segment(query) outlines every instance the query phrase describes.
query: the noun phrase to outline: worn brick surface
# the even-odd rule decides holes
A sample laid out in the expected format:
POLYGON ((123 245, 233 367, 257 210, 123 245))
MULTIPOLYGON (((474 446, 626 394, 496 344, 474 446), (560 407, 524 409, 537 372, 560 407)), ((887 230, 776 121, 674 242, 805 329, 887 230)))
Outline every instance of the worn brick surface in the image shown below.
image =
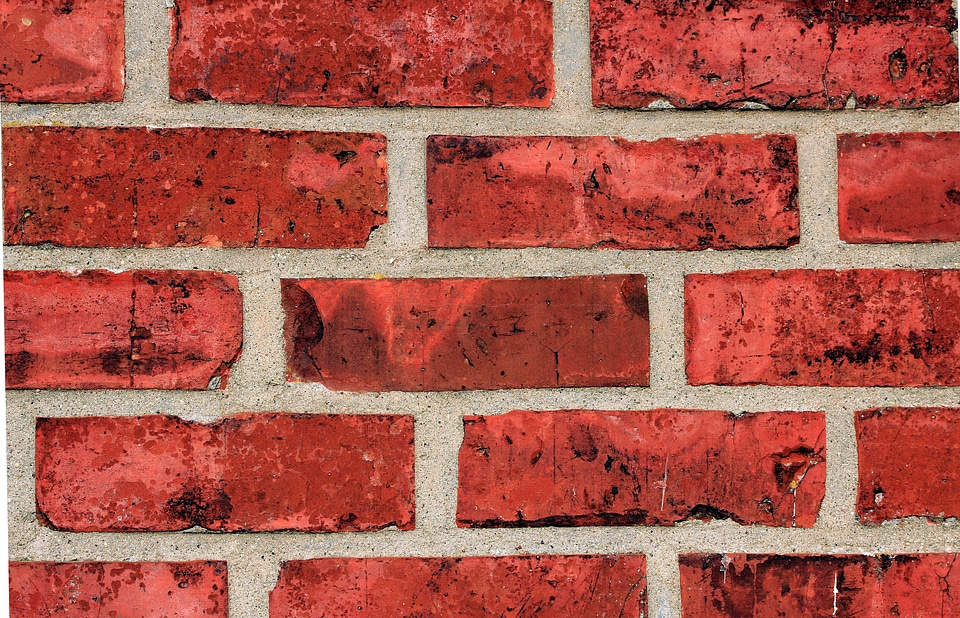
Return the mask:
POLYGON ((202 389, 225 387, 232 363, 239 357, 242 339, 242 301, 235 276, 216 272, 143 270, 114 273, 106 271, 84 271, 78 274, 56 271, 4 271, 6 388, 53 388, 62 389, 117 388, 202 389))
POLYGON ((402 0, 386 3, 375 0, 286 0, 278 4, 260 0, 242 0, 226 6, 206 0, 179 0, 172 13, 173 29, 170 51, 170 91, 173 98, 184 102, 211 99, 225 102, 344 107, 357 106, 519 106, 548 107, 553 97, 552 26, 551 3, 546 0, 450 0, 441 4, 428 0, 402 0))
POLYGON ((875 524, 910 516, 920 516, 932 518, 960 517, 960 474, 957 470, 957 462, 960 458, 960 408, 881 408, 856 413, 859 476, 857 514, 860 523, 875 524))
POLYGON ((288 380, 321 382, 330 389, 350 391, 435 391, 480 389, 647 385, 649 378, 649 320, 645 277, 641 275, 611 275, 564 278, 434 279, 361 280, 351 279, 282 279, 288 380))
POLYGON ((594 105, 614 107, 643 107, 660 98, 679 108, 737 107, 749 101, 775 108, 808 109, 842 109, 853 95, 858 107, 874 109, 923 107, 958 101, 957 48, 951 36, 958 26, 951 1, 829 0, 729 0, 717 3, 713 0, 629 2, 614 0, 591 0, 591 50, 594 105))
POLYGON ((721 274, 686 275, 685 296, 686 369, 689 384, 741 384, 865 386, 960 385, 960 270, 869 270, 822 270, 750 270, 721 274))
POLYGON ((285 562, 282 566, 279 581, 270 596, 270 618, 313 618, 319 616, 369 615, 374 616, 416 616, 426 618, 500 616, 506 617, 541 616, 547 618, 573 616, 588 618, 611 616, 638 618, 646 615, 646 565, 643 555, 573 556, 554 555, 550 556, 521 556, 442 558, 336 558, 285 562))
POLYGON ((755 618, 856 616, 864 618, 909 617, 950 617, 960 615, 960 601, 954 592, 960 584, 960 570, 953 569, 957 554, 931 554, 866 556, 862 555, 758 555, 732 554, 722 555, 691 554, 679 556, 683 618, 755 618))
POLYGON ((195 618, 199 617, 228 618, 227 577, 227 562, 197 561, 193 562, 10 562, 10 618, 35 618, 53 616, 72 618, 106 617, 127 618, 195 618))
POLYGON ((458 522, 461 527, 502 527, 592 525, 670 525, 689 519, 730 518, 742 524, 807 527, 814 525, 825 490, 825 419, 822 413, 758 412, 738 417, 721 411, 659 410, 637 412, 566 410, 554 412, 516 411, 498 416, 468 416, 464 418, 465 436, 460 452, 458 522))
POLYGON ((36 433, 36 484, 38 516, 46 524, 58 529, 81 532, 182 530, 194 526, 223 531, 341 531, 374 530, 393 525, 405 530, 414 528, 413 425, 411 416, 371 415, 299 415, 270 413, 233 416, 207 425, 164 415, 131 417, 39 418, 36 433))
POLYGON ((322 248, 364 246, 372 230, 386 221, 386 137, 374 134, 199 128, 161 129, 133 128, 11 127, 3 130, 4 172, 4 236, 6 244, 43 244, 90 247, 158 247, 192 245, 220 247, 285 247, 322 248))
POLYGON ((427 190, 430 247, 487 247, 510 248, 538 246, 579 248, 658 249, 713 249, 787 247, 799 241, 796 139, 792 136, 722 135, 683 140, 663 139, 652 142, 632 142, 616 137, 468 137, 437 136, 427 139, 427 190))
POLYGON ((14 102, 48 102, 69 103, 122 101, 124 85, 124 14, 123 0, 7 0, 0 8, 0 100, 14 102))
POLYGON ((946 133, 891 133, 838 136, 838 177, 840 238, 846 242, 859 243, 960 241, 960 132, 946 133))

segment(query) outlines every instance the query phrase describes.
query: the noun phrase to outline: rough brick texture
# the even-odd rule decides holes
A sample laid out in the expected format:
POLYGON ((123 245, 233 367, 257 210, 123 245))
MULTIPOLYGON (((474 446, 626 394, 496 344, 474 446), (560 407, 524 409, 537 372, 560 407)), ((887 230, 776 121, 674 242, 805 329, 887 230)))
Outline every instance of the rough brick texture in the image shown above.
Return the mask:
POLYGON ((553 95, 552 28, 551 3, 546 0, 452 0, 439 4, 431 0, 402 0, 384 3, 377 0, 292 0, 279 5, 263 0, 242 0, 226 6, 206 0, 179 0, 172 12, 173 26, 170 54, 170 91, 173 98, 182 101, 216 100, 225 102, 344 107, 357 106, 518 106, 549 107, 553 95))
POLYGON ((838 177, 840 238, 846 242, 861 243, 960 241, 960 132, 947 133, 892 133, 838 136, 838 177))
POLYGON ((960 474, 957 470, 957 462, 960 458, 960 408, 883 408, 857 412, 856 417, 859 475, 857 514, 860 523, 879 525, 886 521, 912 516, 933 518, 960 517, 960 474))
POLYGON ((591 46, 594 105, 614 107, 644 107, 661 98, 680 108, 735 107, 754 102, 774 108, 809 109, 842 109, 852 95, 861 108, 912 108, 958 101, 957 48, 951 36, 958 26, 951 1, 895 2, 884 0, 802 0, 731 0, 718 3, 713 0, 629 2, 614 0, 591 0, 591 46))
POLYGON ((825 419, 822 413, 757 412, 739 417, 717 411, 667 410, 632 412, 568 410, 555 412, 516 411, 499 416, 468 416, 464 418, 465 436, 460 452, 458 522, 461 527, 503 527, 593 525, 670 525, 689 519, 731 518, 741 524, 810 527, 815 523, 825 489, 825 419))
POLYGON ((4 271, 4 299, 6 388, 92 389, 96 388, 216 389, 225 387, 231 366, 240 355, 242 338, 242 301, 236 276, 213 272, 144 270, 115 273, 104 271, 85 271, 78 274, 55 271, 4 271))
POLYGON ((722 135, 683 140, 664 139, 653 142, 630 142, 616 137, 430 137, 427 144, 427 192, 430 247, 513 248, 539 246, 579 248, 657 249, 716 249, 786 247, 797 243, 799 235, 796 140, 793 136, 722 135))
POLYGON ((685 298, 686 365, 689 384, 741 384, 865 386, 960 385, 960 270, 792 270, 782 271, 751 270, 720 274, 686 275, 685 298))
POLYGON ((353 279, 281 279, 284 311, 288 380, 321 382, 334 391, 435 391, 481 389, 646 385, 649 380, 649 326, 646 280, 642 275, 611 275, 566 278, 357 280, 353 279))
POLYGON ((67 618, 114 617, 121 618, 194 618, 199 617, 228 618, 227 566, 225 562, 198 561, 194 562, 81 562, 67 563, 45 562, 10 562, 10 618, 32 618, 52 616, 67 618))
POLYGON ((4 173, 4 236, 6 244, 43 244, 89 247, 159 247, 189 245, 221 247, 281 247, 320 248, 364 246, 372 230, 386 221, 386 138, 381 135, 352 133, 286 132, 238 129, 185 128, 177 129, 16 127, 3 129, 4 173))
POLYGON ((933 554, 865 556, 861 555, 747 555, 743 554, 709 555, 680 555, 680 570, 683 618, 773 618, 788 617, 823 618, 835 616, 853 616, 869 618, 937 616, 943 618, 960 615, 960 602, 955 593, 960 583, 960 570, 953 570, 957 554, 933 554))
POLYGON ((230 417, 211 424, 194 423, 171 416, 54 418, 38 418, 36 436, 36 486, 38 517, 53 528, 79 532, 183 530, 195 526, 222 531, 343 531, 374 530, 394 525, 401 529, 414 528, 413 422, 410 416, 251 414, 230 417))
POLYGON ((0 9, 0 100, 14 102, 47 102, 70 103, 121 101, 124 88, 124 0, 7 0, 0 9))
POLYGON ((646 615, 646 567, 643 555, 573 556, 556 555, 446 558, 338 558, 287 562, 283 564, 278 584, 270 596, 270 618, 307 618, 350 615, 443 617, 448 616, 486 616, 519 617, 523 616, 600 618, 606 616, 640 618, 646 615))

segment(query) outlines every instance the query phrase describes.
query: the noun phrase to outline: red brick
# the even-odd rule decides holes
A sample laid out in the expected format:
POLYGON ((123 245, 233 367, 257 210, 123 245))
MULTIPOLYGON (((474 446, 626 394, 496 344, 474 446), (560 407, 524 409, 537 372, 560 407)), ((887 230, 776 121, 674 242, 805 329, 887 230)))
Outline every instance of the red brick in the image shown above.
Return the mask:
POLYGON ((956 464, 960 457, 960 408, 885 408, 862 411, 856 414, 859 472, 857 515, 861 523, 878 525, 886 521, 912 516, 933 518, 960 517, 960 476, 956 464))
POLYGON ((720 135, 683 140, 663 139, 653 142, 630 142, 620 138, 596 137, 464 137, 436 136, 428 138, 427 189, 430 247, 517 248, 539 246, 581 248, 650 249, 716 249, 786 247, 797 243, 799 234, 796 139, 792 136, 720 135))
POLYGON ((85 271, 78 274, 55 271, 4 271, 5 298, 6 388, 90 389, 100 388, 212 389, 225 387, 231 367, 240 354, 242 338, 242 301, 236 277, 216 272, 143 270, 114 273, 103 271, 85 271))
POLYGON ((450 0, 442 4, 431 0, 401 0, 386 3, 375 0, 298 0, 277 5, 265 0, 243 0, 226 6, 207 0, 180 0, 172 11, 173 26, 170 53, 170 93, 178 101, 218 100, 223 102, 342 107, 363 106, 511 106, 549 107, 554 91, 552 52, 552 4, 546 0, 450 0))
POLYGON ((47 243, 65 246, 98 247, 165 247, 174 246, 335 248, 364 246, 372 230, 386 221, 386 137, 375 134, 196 128, 164 129, 131 128, 16 127, 3 130, 4 169, 5 243, 31 245, 47 243))
POLYGON ((299 415, 273 413, 237 415, 209 424, 184 421, 172 416, 52 418, 38 418, 36 434, 36 487, 38 518, 52 528, 76 532, 141 531, 175 531, 197 526, 219 531, 344 531, 375 530, 394 525, 405 530, 414 528, 413 427, 412 417, 395 415, 299 415))
POLYGON ((951 35, 958 27, 951 0, 932 0, 928 2, 890 2, 886 0, 773 0, 734 0, 717 5, 713 0, 659 0, 626 3, 614 0, 591 0, 591 47, 594 105, 611 107, 644 107, 661 98, 680 108, 737 107, 748 101, 788 109, 841 109, 853 95, 859 108, 914 108, 958 101, 958 51, 951 35))
POLYGON ((483 389, 607 386, 643 386, 649 383, 649 329, 646 279, 641 275, 612 275, 563 278, 358 280, 354 279, 282 279, 281 286, 284 309, 288 380, 320 382, 331 389, 345 391, 433 391, 483 389))
POLYGON ((960 132, 947 133, 896 133, 838 136, 838 175, 840 238, 846 242, 863 243, 960 241, 960 132))
POLYGON ((607 616, 639 618, 646 615, 646 565, 643 555, 573 556, 541 556, 469 557, 457 558, 337 558, 284 562, 277 585, 270 595, 270 618, 312 618, 320 616, 418 616, 436 618, 443 616, 537 616, 545 618, 576 616, 585 618, 607 616))
POLYGON ((121 101, 124 87, 124 29, 123 0, 7 0, 0 9, 0 100, 12 102, 43 102, 72 103, 121 101))
POLYGON ((586 526, 597 525, 670 525, 689 519, 731 518, 740 524, 813 527, 825 492, 825 419, 823 413, 755 412, 739 417, 720 411, 664 410, 634 412, 573 410, 550 412, 515 411, 505 415, 464 417, 465 436, 459 457, 459 495, 457 519, 460 527, 586 526))
POLYGON ((685 295, 686 366, 689 384, 836 386, 893 386, 960 385, 960 270, 790 270, 784 271, 750 270, 721 274, 699 274, 686 276, 685 295))
POLYGON ((680 556, 682 618, 755 618, 856 616, 862 618, 940 616, 945 618, 960 615, 960 604, 954 592, 960 584, 960 570, 954 573, 953 566, 958 554, 917 554, 869 556, 859 555, 761 555, 733 554, 721 555, 689 554, 680 556))
POLYGON ((197 561, 193 562, 81 562, 67 563, 45 562, 10 562, 10 617, 15 618, 29 618, 52 616, 68 618, 88 618, 92 616, 135 618, 192 618, 203 616, 228 618, 227 567, 226 562, 197 561))

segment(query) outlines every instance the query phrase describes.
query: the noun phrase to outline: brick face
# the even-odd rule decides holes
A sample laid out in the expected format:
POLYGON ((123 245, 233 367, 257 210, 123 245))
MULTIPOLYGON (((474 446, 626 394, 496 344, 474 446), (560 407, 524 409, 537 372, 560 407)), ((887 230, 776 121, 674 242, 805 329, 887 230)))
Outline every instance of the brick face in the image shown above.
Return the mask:
POLYGON ((38 418, 36 436, 36 485, 38 517, 52 528, 76 532, 139 531, 175 531, 197 526, 220 531, 344 531, 375 530, 394 525, 401 529, 414 528, 413 437, 411 416, 250 414, 233 416, 209 425, 185 421, 172 416, 53 418, 38 418))
POLYGON ((838 175, 840 238, 846 242, 859 243, 960 241, 960 132, 947 133, 888 133, 861 135, 849 134, 838 136, 838 175))
POLYGON ((270 596, 270 618, 304 618, 339 615, 401 616, 543 616, 547 618, 575 615, 586 617, 616 616, 639 618, 646 615, 646 565, 643 555, 579 556, 525 556, 438 558, 352 558, 291 561, 283 564, 278 584, 270 596))
POLYGON ((614 0, 591 0, 591 50, 594 106, 642 108, 661 98, 681 109, 736 107, 748 102, 784 109, 842 109, 854 95, 857 107, 871 109, 912 108, 958 101, 958 52, 952 36, 958 26, 951 1, 892 3, 868 0, 845 3, 823 0, 804 2, 741 0, 717 5, 710 0, 625 3, 614 0))
POLYGON ((173 12, 173 32, 170 50, 170 93, 178 101, 218 100, 224 102, 343 107, 362 106, 549 106, 553 95, 552 29, 551 4, 545 0, 452 0, 441 5, 425 0, 406 0, 384 3, 373 0, 322 2, 315 0, 295 0, 278 9, 264 0, 246 0, 232 4, 228 10, 207 0, 180 0, 173 12), (271 11, 271 20, 259 17, 271 11))
POLYGON ((731 518, 741 524, 810 527, 815 523, 825 489, 825 425, 823 413, 755 413, 738 417, 717 411, 659 410, 644 412, 570 410, 554 412, 514 411, 504 415, 464 417, 465 437, 460 451, 458 525, 465 527, 505 527, 595 525, 670 525, 689 519, 731 518), (743 466, 745 457, 754 465, 743 466))
POLYGON ((661 249, 718 249, 786 247, 797 243, 798 233, 796 140, 791 136, 722 135, 685 140, 665 139, 652 142, 634 142, 608 137, 430 137, 427 146, 427 194, 430 247, 520 248, 538 246, 578 248, 661 249))

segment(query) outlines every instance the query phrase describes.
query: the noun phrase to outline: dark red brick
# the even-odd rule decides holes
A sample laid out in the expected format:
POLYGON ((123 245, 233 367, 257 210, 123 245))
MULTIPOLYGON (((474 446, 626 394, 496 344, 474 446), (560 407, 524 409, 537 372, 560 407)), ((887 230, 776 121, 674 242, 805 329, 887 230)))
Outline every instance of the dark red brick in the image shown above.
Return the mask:
POLYGON ((401 0, 386 3, 375 0, 295 0, 279 5, 263 0, 244 0, 225 5, 207 0, 180 0, 172 11, 173 31, 170 52, 170 93, 178 101, 218 100, 223 102, 342 107, 363 106, 511 106, 549 107, 554 91, 552 52, 552 4, 546 0, 450 0, 441 4, 431 0, 401 0))
POLYGON ((124 88, 124 0, 7 0, 0 11, 0 100, 12 102, 41 102, 72 103, 121 101, 124 88))
POLYGON ((957 554, 917 554, 868 556, 860 555, 759 555, 733 554, 721 555, 690 554, 679 556, 683 618, 775 618, 788 617, 823 618, 837 616, 868 618, 939 616, 944 618, 960 615, 960 603, 954 591, 960 586, 960 571, 952 572, 957 554))
POLYGON ((53 616, 68 618, 112 617, 133 618, 194 618, 200 616, 219 618, 228 618, 227 567, 226 562, 197 561, 193 562, 79 562, 67 563, 45 562, 10 562, 10 617, 15 618, 34 618, 53 616))
POLYGON ((644 107, 661 98, 680 108, 736 107, 749 102, 790 109, 841 109, 853 95, 859 108, 914 108, 958 101, 958 50, 952 36, 958 26, 951 0, 896 2, 888 0, 731 0, 718 4, 711 0, 656 0, 624 3, 617 0, 591 0, 591 47, 594 105, 612 107, 644 107))
POLYGON ((649 329, 646 278, 640 274, 560 278, 446 279, 282 279, 281 286, 284 310, 288 380, 320 382, 331 389, 345 391, 443 391, 447 390, 647 385, 649 380, 649 329))
POLYGON ((960 241, 960 132, 947 133, 894 133, 838 136, 838 177, 840 238, 846 242, 861 243, 960 241))
POLYGON ((163 247, 176 246, 328 248, 364 246, 372 230, 386 221, 386 137, 375 134, 196 128, 164 129, 130 128, 18 127, 3 129, 5 244, 44 244, 89 247, 163 247))
POLYGON ((825 418, 823 413, 767 412, 736 416, 720 411, 663 410, 633 412, 570 410, 551 412, 516 411, 499 416, 468 416, 464 418, 465 436, 459 457, 458 526, 467 527, 581 526, 600 525, 670 525, 689 519, 731 518, 740 524, 805 527, 814 526, 825 491, 825 418))
POLYGON ((242 340, 242 301, 236 277, 216 272, 143 270, 114 273, 106 271, 85 271, 78 274, 56 271, 4 271, 5 300, 6 388, 88 389, 93 388, 213 389, 225 387, 233 363, 239 358, 242 340))
POLYGON ((717 249, 786 247, 797 243, 799 234, 796 139, 792 136, 720 135, 683 140, 663 139, 653 142, 631 142, 615 137, 464 137, 436 136, 428 138, 427 189, 430 247, 516 248, 538 246, 581 248, 650 249, 717 249))
POLYGON ((699 274, 686 276, 685 295, 686 366, 689 384, 836 386, 899 386, 960 385, 960 270, 788 270, 784 271, 750 270, 721 274, 699 274))
POLYGON ((639 618, 646 615, 646 565, 643 555, 573 556, 552 555, 544 556, 467 557, 459 558, 335 558, 284 562, 277 585, 270 595, 270 618, 313 618, 319 616, 417 616, 436 618, 443 616, 537 616, 545 618, 576 616, 586 618, 609 616, 639 618))
POLYGON ((36 433, 36 487, 38 518, 53 528, 75 532, 140 531, 175 531, 197 526, 219 531, 344 531, 375 530, 394 525, 405 530, 414 528, 413 417, 394 415, 300 415, 270 413, 233 416, 207 425, 164 415, 131 417, 39 418, 36 433))
POLYGON ((856 417, 859 471, 857 514, 860 523, 878 525, 886 521, 912 516, 933 518, 960 517, 960 473, 957 469, 957 462, 960 458, 960 408, 884 408, 857 412, 856 417))

